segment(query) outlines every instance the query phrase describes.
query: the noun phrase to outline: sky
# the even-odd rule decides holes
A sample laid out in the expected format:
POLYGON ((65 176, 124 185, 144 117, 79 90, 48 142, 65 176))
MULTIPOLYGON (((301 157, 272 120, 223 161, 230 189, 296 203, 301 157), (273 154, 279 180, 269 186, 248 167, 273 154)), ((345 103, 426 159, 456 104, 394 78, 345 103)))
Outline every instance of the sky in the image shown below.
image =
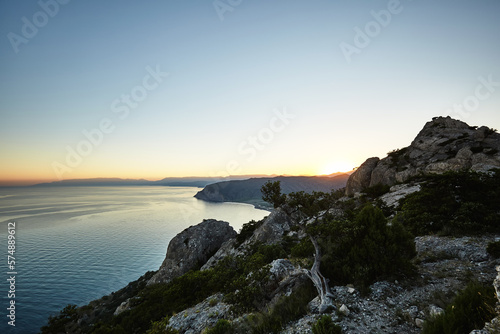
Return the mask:
POLYGON ((500 128, 500 0, 399 0, 379 1, 343 0, 170 0, 153 1, 112 0, 104 1, 51 0, 29 1, 0 0, 0 184, 9 185, 80 178, 107 177, 158 179, 166 177, 265 174, 314 175, 350 170, 373 156, 383 157, 391 150, 407 146, 426 123, 436 116, 450 116, 471 124, 500 128))

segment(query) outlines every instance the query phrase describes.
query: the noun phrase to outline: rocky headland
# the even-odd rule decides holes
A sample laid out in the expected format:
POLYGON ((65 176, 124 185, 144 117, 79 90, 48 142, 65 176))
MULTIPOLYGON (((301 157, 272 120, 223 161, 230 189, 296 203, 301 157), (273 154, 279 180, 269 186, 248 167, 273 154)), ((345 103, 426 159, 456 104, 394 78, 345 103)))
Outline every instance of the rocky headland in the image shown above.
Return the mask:
MULTIPOLYGON (((225 222, 206 220, 181 232, 170 241, 165 260, 158 271, 149 273, 122 289, 82 307, 66 309, 57 317, 53 317, 42 333, 227 333, 334 333, 363 333, 429 333, 430 324, 442 315, 452 312, 456 296, 472 283, 495 288, 499 297, 500 279, 496 269, 500 261, 493 248, 500 240, 500 213, 497 201, 500 197, 498 170, 500 166, 500 133, 486 127, 474 127, 448 117, 438 117, 427 123, 409 147, 390 152, 384 159, 370 158, 348 178, 344 194, 319 195, 290 192, 284 205, 276 207, 263 221, 247 223, 238 234, 225 222), (446 188, 441 179, 431 177, 450 173, 458 185, 451 185, 450 196, 444 193, 431 198, 429 203, 443 201, 442 209, 451 208, 443 214, 449 220, 441 230, 432 230, 439 223, 431 206, 421 209, 422 198, 427 200, 436 185, 446 188), (463 197, 462 175, 472 175, 465 185, 473 187, 474 198, 463 197), (422 226, 431 228, 429 233, 412 227, 415 217, 431 220, 422 226), (311 277, 323 273, 325 294, 311 277), (374 253, 386 260, 379 267, 370 263, 379 260, 374 253), (320 331, 318 323, 329 324, 330 331, 320 331), (479 187, 485 179, 488 183, 484 189, 479 187), (410 240, 404 244, 397 244, 403 238, 410 240), (324 307, 326 297, 330 307, 324 307), (369 233, 360 233, 364 227, 369 233)), ((498 322, 493 312, 485 324, 471 328, 477 334, 496 333, 498 322)), ((227 200, 219 189, 206 187, 199 197, 210 196, 209 200, 227 200)))
POLYGON ((283 193, 287 194, 293 192, 303 191, 307 192, 318 191, 328 192, 342 188, 344 188, 349 177, 349 174, 340 174, 332 176, 285 176, 258 178, 253 178, 246 180, 235 180, 219 182, 208 185, 196 194, 195 198, 211 202, 239 202, 253 205, 260 208, 269 209, 269 204, 262 200, 261 188, 266 182, 280 181, 283 193))

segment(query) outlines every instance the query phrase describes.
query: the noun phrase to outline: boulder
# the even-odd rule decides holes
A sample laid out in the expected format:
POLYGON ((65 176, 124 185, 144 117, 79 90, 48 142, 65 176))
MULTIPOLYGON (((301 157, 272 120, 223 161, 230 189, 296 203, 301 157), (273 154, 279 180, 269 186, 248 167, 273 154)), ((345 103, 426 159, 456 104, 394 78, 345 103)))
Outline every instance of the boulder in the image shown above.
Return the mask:
POLYGON ((404 198, 408 195, 412 193, 420 191, 421 187, 418 185, 403 184, 401 185, 395 185, 390 188, 390 192, 383 195, 379 198, 384 202, 384 204, 389 207, 396 208, 399 204, 400 200, 404 198))
POLYGON ((442 314, 443 314, 444 310, 441 308, 437 306, 433 305, 432 304, 429 308, 429 314, 431 317, 432 318, 436 317, 442 314))
POLYGON ((118 306, 113 314, 115 316, 119 315, 119 314, 123 313, 123 312, 131 309, 131 299, 129 298, 123 302, 118 306))
POLYGON ((195 334, 202 333, 207 328, 214 327, 219 319, 228 319, 230 316, 230 305, 223 302, 223 295, 220 293, 209 297, 202 302, 171 317, 167 327, 177 330, 180 334, 195 334))
POLYGON ((278 259, 271 262, 269 271, 272 276, 272 278, 278 282, 279 282, 286 278, 296 271, 296 269, 292 263, 289 260, 285 259, 278 259))
POLYGON ((366 161, 347 180, 346 195, 350 196, 367 188, 380 184, 392 186, 397 183, 407 182, 412 177, 424 174, 440 174, 450 171, 472 170, 479 172, 487 172, 496 168, 500 168, 500 134, 494 130, 486 127, 472 127, 461 121, 446 117, 435 117, 432 121, 428 122, 408 147, 390 153, 383 159, 371 158, 366 161))
POLYGON ((350 312, 349 308, 344 304, 342 304, 339 310, 339 312, 345 315, 345 316, 349 316, 350 312))
POLYGON ((148 281, 148 285, 156 283, 168 283, 173 279, 186 273, 190 270, 198 268, 206 262, 212 254, 214 254, 221 246, 225 242, 237 235, 233 228, 227 222, 210 219, 206 220, 196 226, 192 226, 186 229, 173 238, 168 245, 166 257, 156 274, 148 281))
POLYGON ((373 157, 368 159, 353 173, 352 173, 347 182, 346 189, 346 195, 351 196, 360 191, 370 186, 372 172, 378 164, 380 159, 377 157, 373 157))
POLYGON ((244 242, 241 245, 237 246, 234 240, 230 240, 222 245, 218 251, 203 265, 201 269, 204 270, 211 268, 219 262, 219 261, 227 256, 236 256, 244 254, 246 249, 255 242, 270 245, 281 242, 284 235, 290 232, 290 226, 291 222, 285 212, 281 208, 277 208, 267 217, 265 219, 262 225, 255 230, 252 236, 251 236, 244 242))

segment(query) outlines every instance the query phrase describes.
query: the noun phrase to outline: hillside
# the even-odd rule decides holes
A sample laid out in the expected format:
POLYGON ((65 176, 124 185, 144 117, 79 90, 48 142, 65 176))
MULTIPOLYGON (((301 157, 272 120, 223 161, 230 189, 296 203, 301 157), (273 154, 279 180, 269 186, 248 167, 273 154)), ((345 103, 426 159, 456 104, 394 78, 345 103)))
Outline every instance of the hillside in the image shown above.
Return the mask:
MULTIPOLYGON (((319 333, 353 334, 384 333, 422 333, 426 334, 459 333, 492 334, 500 331, 497 293, 500 289, 500 193, 500 156, 494 149, 500 145, 500 137, 493 129, 471 127, 461 121, 439 117, 428 123, 408 148, 399 154, 390 153, 385 159, 371 158, 349 177, 346 195, 340 192, 322 193, 293 192, 283 189, 288 178, 274 178, 264 190, 266 196, 276 208, 264 220, 248 222, 237 234, 227 222, 208 220, 184 230, 170 241, 165 260, 157 272, 150 272, 121 290, 81 307, 69 306, 51 320, 41 333, 142 333, 155 334, 282 333, 286 334, 319 333)), ((237 183, 230 182, 217 193, 238 197, 243 185, 258 182, 250 180, 237 183)), ((261 185, 270 179, 260 179, 261 185)))
POLYGON ((195 198, 207 201, 216 202, 239 202, 251 204, 261 207, 269 207, 262 199, 261 187, 267 182, 280 181, 283 193, 288 194, 292 192, 304 191, 308 193, 315 191, 329 192, 335 190, 345 187, 349 174, 342 174, 335 176, 313 176, 309 177, 303 176, 280 176, 272 178, 254 178, 246 180, 237 180, 220 182, 208 185, 201 191, 196 194, 195 198))
POLYGON ((392 185, 405 182, 416 176, 434 174, 441 174, 447 171, 454 171, 469 170, 483 172, 496 168, 500 168, 500 134, 493 129, 483 126, 470 126, 464 122, 447 117, 436 117, 426 124, 409 146, 389 152, 387 157, 380 159, 376 157, 367 159, 352 175, 347 184, 346 194, 351 195, 364 189, 378 184, 387 185, 392 185))

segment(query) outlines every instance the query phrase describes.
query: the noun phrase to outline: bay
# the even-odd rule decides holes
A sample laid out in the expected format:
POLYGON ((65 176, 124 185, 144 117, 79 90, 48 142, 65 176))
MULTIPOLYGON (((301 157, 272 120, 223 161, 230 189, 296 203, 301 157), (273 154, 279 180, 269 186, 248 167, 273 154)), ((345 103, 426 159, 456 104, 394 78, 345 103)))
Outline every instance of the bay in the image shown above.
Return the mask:
POLYGON ((0 188, 0 249, 4 259, 0 268, 0 293, 1 311, 0 333, 36 333, 46 322, 49 315, 54 315, 68 304, 82 305, 122 288, 129 282, 135 280, 148 271, 158 269, 164 259, 169 240, 187 227, 200 223, 204 219, 215 219, 228 221, 237 232, 243 224, 253 219, 258 221, 269 213, 249 205, 233 203, 209 203, 192 198, 199 189, 191 187, 161 187, 137 186, 133 187, 42 187, 0 188), (8 222, 15 222, 15 299, 8 298, 10 270, 7 265, 8 249, 8 222), (8 309, 10 300, 15 300, 15 328, 8 325, 8 309))

